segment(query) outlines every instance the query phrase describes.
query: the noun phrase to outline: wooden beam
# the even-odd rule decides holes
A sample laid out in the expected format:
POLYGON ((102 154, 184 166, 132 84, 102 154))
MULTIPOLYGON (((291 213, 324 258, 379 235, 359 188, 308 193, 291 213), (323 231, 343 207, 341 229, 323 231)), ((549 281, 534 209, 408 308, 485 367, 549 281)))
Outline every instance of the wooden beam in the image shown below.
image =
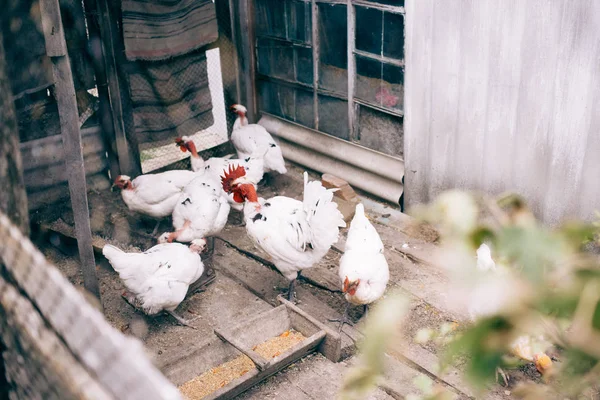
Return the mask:
POLYGON ((42 24, 47 47, 53 66, 54 84, 54 93, 57 103, 64 149, 65 165, 67 172, 69 187, 77 237, 78 248, 85 288, 100 300, 100 294, 92 242, 87 194, 86 179, 76 97, 71 68, 65 42, 58 0, 41 0, 40 4, 42 24))
POLYGON ((354 52, 355 50, 355 10, 351 0, 347 0, 347 64, 348 86, 347 100, 349 137, 351 141, 358 139, 355 131, 354 133, 356 115, 355 114, 354 97, 356 72, 354 52))
MULTIPOLYGON (((257 115, 256 96, 256 67, 255 44, 254 17, 254 13, 253 0, 243 0, 238 3, 237 11, 239 19, 239 41, 236 41, 239 64, 243 84, 244 104, 248 111, 247 114, 250 122, 256 122, 257 115)), ((233 9, 231 13, 233 16, 233 9)))
POLYGON ((0 159, 4 160, 0 164, 0 184, 2 188, 0 192, 0 208, 26 236, 29 232, 29 219, 26 192, 23 177, 23 170, 19 145, 19 133, 15 108, 12 98, 12 92, 6 66, 6 59, 4 51, 2 32, 0 28, 0 159))
MULTIPOLYGON (((121 35, 118 30, 117 15, 107 0, 96 0, 96 6, 103 50, 104 72, 106 79, 108 96, 112 117, 114 136, 121 174, 136 176, 141 174, 141 165, 136 141, 129 139, 125 124, 125 115, 122 85, 123 81, 120 76, 118 66, 127 62, 124 56, 124 46, 121 35)), ((133 135, 134 131, 129 133, 133 135)))
POLYGON ((110 177, 113 181, 120 173, 120 169, 117 152, 114 145, 115 141, 115 132, 113 122, 114 121, 113 112, 108 89, 108 80, 106 74, 106 63, 102 46, 101 30, 99 24, 97 0, 84 0, 85 17, 87 22, 87 27, 89 35, 88 42, 88 50, 94 71, 99 100, 99 118, 102 131, 102 135, 108 158, 110 171, 110 177))

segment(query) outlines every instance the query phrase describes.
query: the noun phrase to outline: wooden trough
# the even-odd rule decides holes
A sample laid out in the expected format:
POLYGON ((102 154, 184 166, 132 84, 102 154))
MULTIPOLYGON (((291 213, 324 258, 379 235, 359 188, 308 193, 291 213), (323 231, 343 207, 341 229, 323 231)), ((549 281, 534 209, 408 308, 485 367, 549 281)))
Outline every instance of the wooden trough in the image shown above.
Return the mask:
POLYGON ((220 387, 202 397, 192 397, 205 400, 228 399, 238 395, 305 356, 317 350, 321 352, 327 357, 334 357, 339 354, 341 342, 339 334, 326 327, 288 301, 280 297, 282 305, 257 315, 235 326, 215 329, 215 338, 189 356, 179 360, 164 371, 166 376, 178 386, 188 386, 194 378, 204 376, 209 372, 216 371, 225 364, 233 362, 247 355, 249 368, 241 372, 239 376, 228 382, 223 381, 220 387), (301 341, 272 358, 267 359, 256 352, 256 347, 272 339, 288 334, 294 331, 304 336, 301 341))

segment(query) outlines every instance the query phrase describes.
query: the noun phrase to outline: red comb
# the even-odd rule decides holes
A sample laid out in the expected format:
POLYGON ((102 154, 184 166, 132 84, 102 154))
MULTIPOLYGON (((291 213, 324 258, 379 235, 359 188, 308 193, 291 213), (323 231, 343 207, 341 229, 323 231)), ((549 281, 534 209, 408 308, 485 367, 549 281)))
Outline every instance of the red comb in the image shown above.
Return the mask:
POLYGON ((222 187, 223 185, 223 190, 227 193, 231 193, 232 189, 231 185, 233 181, 241 177, 245 176, 245 168, 239 164, 235 169, 230 163, 229 169, 224 171, 224 176, 221 177, 222 187))

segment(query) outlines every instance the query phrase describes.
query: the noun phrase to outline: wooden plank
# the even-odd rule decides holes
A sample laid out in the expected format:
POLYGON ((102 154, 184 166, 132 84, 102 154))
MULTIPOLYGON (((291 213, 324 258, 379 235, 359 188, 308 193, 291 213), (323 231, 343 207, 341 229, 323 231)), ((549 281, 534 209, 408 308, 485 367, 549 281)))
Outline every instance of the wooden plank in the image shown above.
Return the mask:
MULTIPOLYGON (((23 169, 26 171, 41 167, 45 167, 54 164, 64 163, 64 152, 61 135, 55 135, 39 139, 21 143, 20 146, 20 151, 23 161, 23 169)), ((96 153, 104 155, 105 151, 104 144, 102 140, 100 127, 96 126, 92 126, 87 128, 81 129, 82 140, 84 159, 89 155, 96 153)))
POLYGON ((428 173, 430 158, 428 144, 426 139, 431 130, 432 110, 430 99, 430 93, 433 88, 431 80, 432 62, 432 38, 435 24, 432 16, 434 8, 438 3, 433 0, 406 0, 405 44, 406 50, 405 98, 404 139, 405 178, 405 187, 410 188, 405 193, 405 203, 408 208, 414 205, 427 201, 428 173))
MULTIPOLYGON (((460 25, 460 33, 459 37, 461 53, 458 83, 458 93, 456 105, 458 114, 456 124, 456 136, 453 149, 447 149, 453 154, 452 163, 452 178, 451 185, 467 189, 476 189, 480 184, 480 172, 483 162, 483 140, 485 136, 486 113, 488 97, 489 72, 489 55, 492 50, 487 41, 491 27, 492 4, 488 0, 469 3, 460 9, 462 21, 460 25)), ((438 119, 438 113, 446 113, 445 109, 432 107, 432 120, 438 119)), ((436 17, 448 11, 441 4, 436 3, 436 17)), ((437 35, 437 28, 435 38, 442 47, 447 43, 447 38, 437 35)), ((431 130, 429 137, 431 141, 431 134, 449 134, 445 131, 435 131, 431 130)), ((436 92, 437 88, 432 82, 432 86, 436 92)))
MULTIPOLYGON (((588 146, 588 138, 597 134, 600 127, 591 125, 593 115, 597 115, 598 111, 592 107, 600 82, 599 62, 600 50, 600 5, 595 0, 583 0, 564 7, 559 39, 556 52, 561 55, 557 60, 555 76, 556 82, 553 96, 555 100, 550 139, 547 144, 551 150, 547 157, 548 184, 544 199, 544 221, 554 224, 565 218, 573 218, 579 215, 577 207, 582 194, 581 190, 584 174, 590 173, 583 169, 586 153, 592 151, 588 146)), ((599 182, 593 186, 598 187, 599 182)))
POLYGON ((311 5, 311 17, 312 21, 311 28, 312 50, 313 72, 313 100, 314 122, 314 129, 319 131, 319 109, 318 105, 319 69, 319 59, 320 43, 318 21, 318 6, 316 0, 312 0, 311 5))
MULTIPOLYGON (((425 143, 432 156, 429 160, 429 166, 430 172, 422 171, 429 175, 429 183, 426 189, 427 197, 431 198, 433 194, 451 188, 454 184, 452 172, 448 166, 453 164, 455 156, 453 151, 458 133, 456 126, 458 117, 459 71, 461 66, 460 57, 460 32, 463 2, 458 2, 452 7, 444 7, 443 11, 437 12, 439 8, 436 4, 434 41, 432 45, 431 60, 431 87, 435 89, 431 95, 431 110, 452 110, 442 114, 438 112, 436 118, 431 118, 429 137, 416 139, 425 143)), ((412 18, 408 14, 407 19, 412 18)))
POLYGON ((45 29, 46 42, 61 41, 66 50, 61 55, 58 47, 49 53, 52 61, 55 86, 55 95, 58 107, 65 154, 65 165, 67 170, 72 207, 75 220, 78 246, 85 288, 100 299, 100 291, 96 273, 88 206, 86 180, 76 99, 71 68, 65 45, 58 0, 40 0, 40 6, 43 11, 41 15, 44 26, 50 26, 51 30, 45 29))
POLYGON ((40 0, 40 9, 42 24, 46 47, 46 54, 50 57, 59 57, 67 55, 67 49, 61 17, 59 4, 58 0, 40 0))
MULTIPOLYGON (((64 164, 55 164, 41 167, 34 170, 28 170, 24 173, 26 185, 28 191, 38 191, 45 188, 51 189, 55 186, 68 181, 70 171, 66 169, 64 164)), ((93 154, 87 157, 83 166, 86 177, 102 172, 107 171, 108 163, 105 154, 101 153, 99 154, 93 154)))
POLYGON ((29 216, 27 210, 27 197, 24 182, 21 155, 18 150, 19 144, 19 133, 15 107, 11 95, 11 87, 6 66, 6 60, 4 48, 2 31, 0 28, 0 160, 0 184, 2 188, 0 192, 0 210, 6 214, 16 226, 26 234, 29 234, 29 216))
POLYGON ((355 8, 352 4, 352 0, 347 0, 346 9, 347 7, 347 61, 348 91, 347 95, 348 119, 349 137, 351 141, 358 139, 357 134, 354 130, 356 126, 356 120, 357 116, 355 112, 356 110, 354 102, 355 82, 356 74, 355 55, 354 57, 355 47, 355 25, 356 21, 355 14, 355 8))
POLYGON ((242 353, 249 357, 256 366, 259 371, 264 371, 268 363, 269 362, 260 355, 252 350, 247 348, 240 343, 234 338, 223 332, 218 329, 215 329, 214 332, 217 337, 224 341, 228 343, 242 353))
MULTIPOLYGON (((28 207, 30 211, 37 210, 44 206, 51 205, 56 206, 56 203, 60 200, 69 198, 69 192, 68 183, 63 184, 58 184, 46 189, 29 191, 28 207)), ((86 176, 86 184, 89 189, 99 191, 110 189, 110 182, 104 173, 92 175, 86 176)))
POLYGON ((518 103, 522 58, 526 55, 522 53, 524 27, 529 23, 522 9, 525 5, 520 0, 510 0, 495 4, 498 9, 492 16, 489 46, 493 50, 490 54, 490 66, 489 75, 491 81, 488 88, 487 125, 484 140, 483 166, 480 180, 482 189, 491 194, 499 194, 506 189, 506 179, 511 173, 511 167, 510 163, 499 162, 499 160, 511 160, 513 155, 513 144, 517 136, 515 120, 519 110, 518 103), (494 154, 493 158, 484 156, 488 154, 494 154), (508 14, 512 18, 505 18, 508 14))
POLYGON ((112 131, 114 134, 107 132, 108 140, 115 140, 118 159, 121 174, 126 174, 130 176, 136 176, 141 174, 141 166, 139 157, 131 157, 138 154, 138 150, 132 148, 128 139, 124 121, 125 116, 123 107, 122 90, 123 83, 119 74, 117 65, 126 63, 124 54, 120 55, 119 52, 122 46, 122 38, 118 30, 117 18, 110 6, 108 0, 97 0, 97 8, 103 49, 104 63, 104 69, 106 76, 108 87, 108 96, 113 124, 112 131))
MULTIPOLYGON (((242 77, 243 94, 244 104, 247 109, 247 116, 250 122, 256 122, 257 114, 256 89, 256 84, 255 80, 256 72, 255 42, 254 9, 252 0, 244 0, 237 2, 236 10, 239 20, 239 31, 235 32, 239 34, 239 41, 236 40, 240 74, 242 77)), ((231 14, 233 15, 233 9, 231 14)))

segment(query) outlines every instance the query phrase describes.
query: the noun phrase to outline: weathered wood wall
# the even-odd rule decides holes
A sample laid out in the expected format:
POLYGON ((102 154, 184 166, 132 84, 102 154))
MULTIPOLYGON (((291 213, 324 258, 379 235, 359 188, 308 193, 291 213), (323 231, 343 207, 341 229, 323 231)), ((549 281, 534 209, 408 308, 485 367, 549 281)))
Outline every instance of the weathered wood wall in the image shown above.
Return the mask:
POLYGON ((405 118, 406 206, 428 201, 447 188, 479 189, 495 194, 505 190, 515 190, 527 197, 539 217, 551 224, 569 217, 591 218, 595 209, 600 209, 600 48, 600 2, 593 0, 458 0, 450 3, 431 0, 407 0, 405 118))

